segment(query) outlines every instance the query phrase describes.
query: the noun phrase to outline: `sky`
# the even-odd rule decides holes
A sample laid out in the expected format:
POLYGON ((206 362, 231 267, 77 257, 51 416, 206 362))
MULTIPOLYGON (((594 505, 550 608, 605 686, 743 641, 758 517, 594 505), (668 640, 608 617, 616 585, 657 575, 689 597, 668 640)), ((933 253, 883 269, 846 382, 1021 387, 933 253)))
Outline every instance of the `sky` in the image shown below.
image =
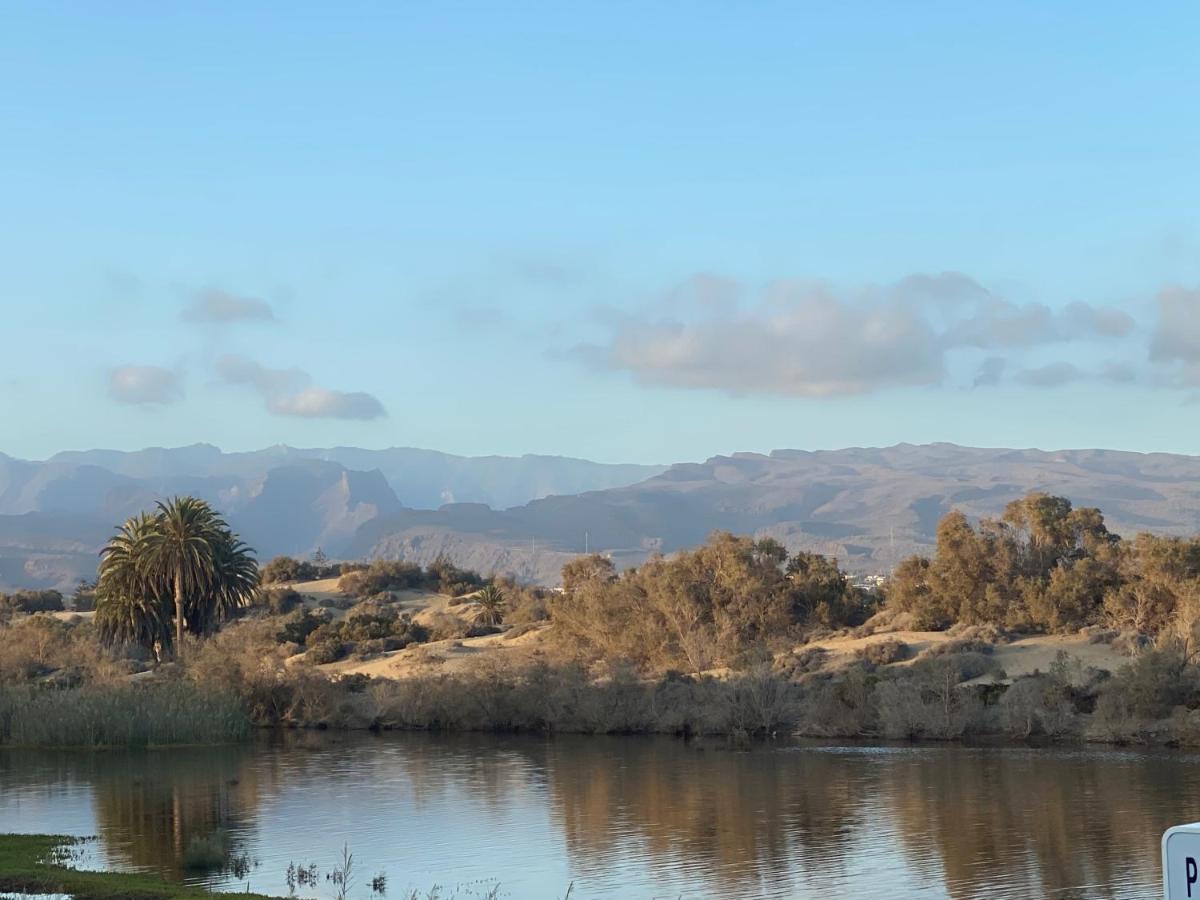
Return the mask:
POLYGON ((548 453, 662 464, 731 452, 949 441, 982 446, 1085 447, 1200 453, 1200 53, 1197 3, 663 3, 10 3, 0 10, 0 422, 0 453, 38 459, 64 449, 215 444, 229 451, 288 445, 417 446, 470 455, 548 453))

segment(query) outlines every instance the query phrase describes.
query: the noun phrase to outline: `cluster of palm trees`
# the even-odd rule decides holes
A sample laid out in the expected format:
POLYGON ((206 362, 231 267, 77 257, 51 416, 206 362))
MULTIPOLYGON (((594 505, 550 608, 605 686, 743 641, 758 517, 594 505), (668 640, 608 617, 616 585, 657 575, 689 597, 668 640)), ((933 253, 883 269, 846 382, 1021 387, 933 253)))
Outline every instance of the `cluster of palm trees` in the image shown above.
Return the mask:
POLYGON ((259 586, 259 570, 251 548, 247 547, 206 502, 186 496, 159 503, 154 514, 143 513, 123 523, 103 550, 96 592, 96 622, 103 639, 115 643, 139 643, 158 654, 182 643, 185 632, 197 635, 212 633, 232 611, 251 602, 259 586))

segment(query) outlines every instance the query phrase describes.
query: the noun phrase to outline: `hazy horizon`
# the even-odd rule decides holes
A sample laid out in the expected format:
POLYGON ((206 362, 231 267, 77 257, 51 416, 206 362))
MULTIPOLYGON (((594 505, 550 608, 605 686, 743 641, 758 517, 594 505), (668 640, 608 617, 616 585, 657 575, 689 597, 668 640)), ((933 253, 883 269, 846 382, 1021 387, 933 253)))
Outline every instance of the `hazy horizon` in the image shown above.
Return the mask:
POLYGON ((372 446, 341 444, 310 446, 281 443, 262 446, 226 447, 207 441, 170 445, 150 445, 138 447, 98 446, 64 447, 41 457, 18 456, 0 446, 0 455, 25 462, 44 463, 64 454, 110 453, 131 454, 149 451, 175 451, 198 447, 213 447, 224 455, 263 453, 278 449, 306 452, 320 452, 347 450, 375 453, 394 451, 412 451, 468 459, 500 458, 505 459, 535 458, 566 459, 609 466, 667 467, 674 464, 701 462, 713 458, 749 454, 768 456, 775 453, 798 452, 815 453, 860 450, 885 450, 903 446, 924 447, 948 446, 966 450, 1056 453, 1095 452, 1200 457, 1200 453, 1185 453, 1161 450, 1135 450, 1119 447, 1079 446, 992 446, 964 444, 951 441, 932 440, 920 442, 897 441, 890 443, 834 446, 792 447, 774 447, 766 449, 738 449, 668 460, 607 459, 574 455, 530 451, 507 454, 489 453, 454 453, 437 448, 405 445, 372 446))

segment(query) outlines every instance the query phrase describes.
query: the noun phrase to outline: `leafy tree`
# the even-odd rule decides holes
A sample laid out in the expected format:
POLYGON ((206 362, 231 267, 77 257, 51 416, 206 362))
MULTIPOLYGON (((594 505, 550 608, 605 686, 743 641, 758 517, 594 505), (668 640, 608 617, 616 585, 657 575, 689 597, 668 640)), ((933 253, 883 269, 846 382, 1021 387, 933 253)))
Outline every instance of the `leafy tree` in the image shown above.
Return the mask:
POLYGON ((800 552, 787 561, 785 572, 793 589, 793 595, 799 618, 804 621, 811 621, 827 627, 851 623, 860 617, 865 609, 862 592, 853 587, 834 559, 818 554, 800 552))
POLYGON ((317 577, 316 572, 316 566, 312 563, 301 561, 289 556, 278 556, 269 561, 262 569, 261 579, 263 583, 288 583, 312 580, 317 577))
POLYGON ((800 554, 790 562, 785 548, 772 538, 757 540, 718 531, 701 547, 666 558, 659 557, 617 575, 610 561, 600 556, 578 557, 563 568, 564 594, 551 600, 550 613, 558 635, 575 648, 597 656, 626 659, 642 670, 685 669, 696 673, 719 665, 743 666, 761 655, 764 648, 783 645, 797 637, 806 624, 842 624, 862 613, 862 594, 850 586, 834 561, 812 554, 800 554))
POLYGON ((610 582, 616 577, 615 567, 612 560, 600 554, 592 554, 577 557, 564 565, 561 571, 563 588, 565 592, 572 593, 578 590, 585 584, 591 582, 610 582))

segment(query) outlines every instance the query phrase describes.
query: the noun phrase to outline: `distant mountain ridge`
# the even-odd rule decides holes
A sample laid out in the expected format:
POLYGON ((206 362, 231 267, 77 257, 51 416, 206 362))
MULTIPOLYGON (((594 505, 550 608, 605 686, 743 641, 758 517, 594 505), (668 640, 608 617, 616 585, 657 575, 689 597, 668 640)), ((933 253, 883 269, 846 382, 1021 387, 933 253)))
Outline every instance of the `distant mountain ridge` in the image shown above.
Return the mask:
POLYGON ((278 445, 256 451, 226 453, 208 443, 176 448, 152 448, 136 451, 93 450, 60 452, 44 462, 17 460, 0 453, 0 514, 32 511, 38 507, 34 497, 25 496, 26 508, 18 509, 6 486, 6 468, 24 471, 36 489, 42 481, 53 480, 70 471, 101 471, 152 485, 170 483, 179 478, 260 478, 279 466, 308 461, 327 461, 358 471, 379 470, 406 507, 436 508, 448 502, 480 502, 501 510, 554 494, 569 494, 630 484, 666 470, 667 466, 598 463, 578 458, 542 455, 467 457, 416 448, 363 449, 350 447, 300 448, 278 445))
POLYGON ((1112 529, 1125 535, 1144 530, 1180 535, 1200 532, 1200 457, 1101 450, 1042 451, 903 444, 892 447, 819 451, 781 450, 768 454, 740 453, 665 467, 615 466, 541 457, 470 459, 423 451, 300 450, 281 447, 249 454, 225 454, 204 446, 129 454, 61 454, 41 464, 0 458, 0 587, 19 581, 39 584, 62 583, 96 561, 81 548, 98 547, 114 523, 162 493, 190 491, 213 501, 263 557, 283 552, 303 554, 320 545, 332 556, 405 558, 425 563, 444 553, 461 565, 555 584, 562 563, 587 549, 611 554, 620 564, 636 564, 655 551, 670 552, 700 543, 715 529, 776 537, 790 547, 831 554, 853 572, 887 572, 901 557, 931 550, 938 519, 954 507, 974 517, 999 515, 1008 502, 1034 489, 1065 495, 1077 505, 1101 507, 1112 529), (479 497, 524 497, 506 508, 479 497))
POLYGON ((320 546, 335 555, 347 547, 359 527, 377 517, 397 514, 403 508, 437 507, 456 498, 504 508, 557 493, 572 493, 627 484, 663 471, 665 466, 612 465, 554 456, 466 457, 410 448, 371 450, 354 448, 298 449, 281 445, 254 452, 226 453, 209 444, 175 448, 152 448, 133 452, 102 450, 60 452, 46 461, 20 460, 0 453, 0 589, 22 586, 66 586, 95 572, 96 555, 115 524, 173 494, 194 494, 213 503, 264 558, 281 553, 305 554, 320 546))

